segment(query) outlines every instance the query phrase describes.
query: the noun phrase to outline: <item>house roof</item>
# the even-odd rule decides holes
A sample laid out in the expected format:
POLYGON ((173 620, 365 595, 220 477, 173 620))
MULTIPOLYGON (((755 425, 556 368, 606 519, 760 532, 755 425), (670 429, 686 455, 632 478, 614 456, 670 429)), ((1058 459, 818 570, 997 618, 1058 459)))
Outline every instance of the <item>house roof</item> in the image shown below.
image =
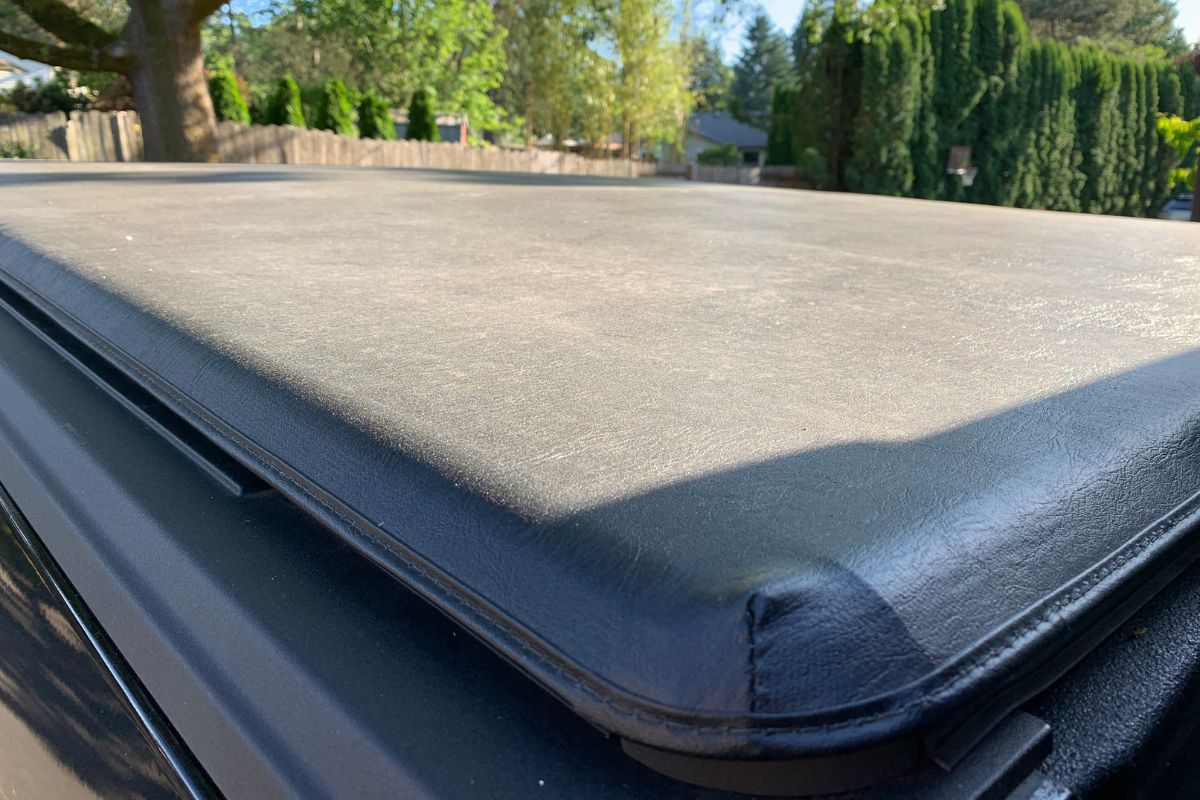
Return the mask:
POLYGON ((765 148, 767 144, 767 132, 742 122, 725 112, 707 111, 691 115, 688 126, 689 132, 720 144, 732 143, 740 149, 755 148, 765 148))
POLYGON ((0 91, 6 91, 12 89, 18 81, 30 84, 38 80, 48 80, 54 75, 54 67, 36 61, 17 58, 6 52, 0 50, 0 91))

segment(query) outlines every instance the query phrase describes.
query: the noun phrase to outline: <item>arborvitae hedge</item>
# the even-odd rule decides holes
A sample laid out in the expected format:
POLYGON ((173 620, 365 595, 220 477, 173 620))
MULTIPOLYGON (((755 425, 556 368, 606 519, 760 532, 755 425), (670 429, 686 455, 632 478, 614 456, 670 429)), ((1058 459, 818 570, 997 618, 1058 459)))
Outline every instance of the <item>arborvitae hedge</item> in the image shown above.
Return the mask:
POLYGON ((340 135, 354 136, 358 133, 354 120, 354 109, 349 91, 341 80, 335 79, 326 82, 322 87, 321 94, 317 101, 314 116, 314 127, 335 132, 340 135))
POLYGON ((435 98, 434 90, 428 88, 422 88, 415 91, 409 105, 406 139, 416 140, 440 141, 440 133, 436 123, 435 98))
POLYGON ((774 91, 771 108, 771 114, 766 157, 766 165, 789 165, 794 163, 795 159, 792 147, 790 98, 792 94, 787 86, 777 86, 774 91))
POLYGON ((1177 156, 1165 146, 1155 126, 1158 112, 1200 116, 1200 81, 1189 61, 1178 64, 1120 55, 1091 44, 1072 46, 1032 38, 1013 0, 947 0, 940 10, 919 10, 905 0, 879 0, 861 13, 853 3, 837 1, 796 85, 778 104, 791 107, 792 156, 817 186, 884 194, 1143 216, 1155 214, 1168 194, 1167 175, 1177 156), (945 172, 951 146, 969 145, 978 175, 970 188, 945 172))
POLYGON ((394 139, 396 135, 395 126, 388 104, 372 92, 368 91, 363 94, 360 100, 358 108, 359 132, 361 137, 365 139, 394 139))
POLYGON ((287 75, 279 80, 269 100, 265 117, 265 124, 286 125, 301 127, 306 125, 302 105, 301 92, 297 83, 291 75, 287 75))
POLYGON ((1176 63, 1175 70, 1180 82, 1182 108, 1180 114, 1184 119, 1193 119, 1200 118, 1200 53, 1194 56, 1182 59, 1176 63))
POLYGON ((232 71, 227 65, 221 64, 211 69, 209 76, 209 91, 217 120, 237 122, 247 124, 251 121, 248 107, 240 92, 236 78, 232 71))

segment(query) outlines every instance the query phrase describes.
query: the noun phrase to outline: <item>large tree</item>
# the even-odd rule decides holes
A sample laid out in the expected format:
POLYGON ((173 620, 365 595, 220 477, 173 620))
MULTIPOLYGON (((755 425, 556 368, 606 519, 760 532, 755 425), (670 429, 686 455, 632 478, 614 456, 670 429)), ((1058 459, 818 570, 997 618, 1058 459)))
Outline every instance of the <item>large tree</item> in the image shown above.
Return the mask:
POLYGON ((670 4, 665 0, 619 0, 612 14, 611 33, 618 64, 616 96, 620 110, 624 157, 632 157, 640 153, 642 141, 678 142, 685 118, 693 106, 687 83, 686 54, 670 36, 670 4))
POLYGON ((689 45, 692 51, 691 56, 689 87, 695 99, 697 110, 721 110, 727 107, 733 76, 732 70, 723 62, 720 49, 715 41, 697 36, 689 45))
POLYGON ((790 82, 793 69, 787 40, 784 35, 775 29, 769 17, 762 13, 758 13, 747 28, 743 49, 733 69, 732 97, 734 113, 744 120, 765 129, 769 123, 771 104, 775 87, 790 82))
POLYGON ((498 94, 502 105, 523 122, 526 148, 532 148, 535 134, 550 133, 560 142, 575 125, 578 109, 577 98, 582 86, 590 76, 591 44, 600 31, 600 21, 591 4, 580 0, 498 0, 495 9, 497 23, 505 29, 506 72, 498 94))
POLYGON ((1176 24, 1176 0, 1017 0, 1034 33, 1069 42, 1081 37, 1091 39, 1107 45, 1136 47, 1155 46, 1171 52, 1177 52, 1186 47, 1186 42, 1176 24))
POLYGON ((127 7, 109 3, 73 4, 63 0, 0 0, 0 49, 18 56, 76 70, 117 72, 129 77, 141 122, 145 157, 150 161, 212 161, 216 159, 215 118, 205 78, 201 46, 201 28, 204 20, 221 5, 221 0, 128 0, 127 7))

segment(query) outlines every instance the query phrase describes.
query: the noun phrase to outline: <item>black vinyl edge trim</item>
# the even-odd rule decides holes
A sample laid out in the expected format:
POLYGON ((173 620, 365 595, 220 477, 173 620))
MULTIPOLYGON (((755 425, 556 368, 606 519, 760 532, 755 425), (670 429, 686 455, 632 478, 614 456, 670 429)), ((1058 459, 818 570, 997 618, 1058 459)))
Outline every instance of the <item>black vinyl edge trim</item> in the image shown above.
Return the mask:
POLYGON ((270 488, 262 479, 244 467, 178 414, 76 337, 22 295, 0 281, 0 305, 8 306, 16 318, 80 370, 89 375, 93 381, 186 454, 228 490, 238 495, 259 493, 270 488))
POLYGON ((10 524, 24 553, 45 585, 68 611, 71 626, 87 645, 90 654, 137 723, 144 737, 153 749, 164 758, 193 800, 208 800, 222 796, 211 779, 141 682, 42 541, 33 530, 3 486, 0 486, 0 512, 10 524))
POLYGON ((234 459, 365 556, 467 630, 566 705, 604 731, 650 747, 684 754, 752 760, 801 760, 874 747, 893 740, 919 738, 932 756, 943 752, 946 763, 983 737, 1005 714, 977 712, 983 706, 1013 710, 1071 667, 1087 650, 1063 659, 1072 644, 1092 647, 1104 637, 1097 632, 1115 630, 1140 605, 1123 609, 1121 599, 1132 590, 1147 586, 1150 595, 1200 556, 1195 542, 1187 549, 1186 563, 1159 573, 1186 546, 1189 532, 1200 527, 1200 491, 1079 576, 973 644, 923 678, 878 697, 813 713, 716 713, 670 707, 625 690, 586 670, 483 598, 270 453, 1 266, 0 282, 160 401, 234 459))

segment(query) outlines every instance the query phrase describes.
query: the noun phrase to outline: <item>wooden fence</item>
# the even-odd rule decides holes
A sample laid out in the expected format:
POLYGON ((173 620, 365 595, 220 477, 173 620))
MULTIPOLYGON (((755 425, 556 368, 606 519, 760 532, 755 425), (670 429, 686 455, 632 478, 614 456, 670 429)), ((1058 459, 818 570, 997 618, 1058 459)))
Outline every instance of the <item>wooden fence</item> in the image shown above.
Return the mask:
POLYGON ((137 161, 142 159, 141 135, 136 113, 129 111, 104 112, 94 111, 73 111, 68 115, 61 112, 26 116, 11 116, 0 121, 0 144, 19 144, 32 149, 35 158, 43 159, 81 161, 137 161))
MULTIPOLYGON (((509 150, 492 147, 468 147, 459 144, 359 139, 329 132, 284 126, 250 126, 229 122, 218 123, 218 152, 222 163, 340 165, 351 165, 631 177, 640 175, 640 163, 622 159, 589 159, 574 154, 539 150, 509 150)), ((0 144, 20 144, 33 149, 35 158, 78 161, 139 161, 143 154, 137 112, 74 111, 69 114, 57 113, 0 119, 0 144)))
POLYGON ((273 163, 326 164, 587 175, 618 177, 638 177, 640 164, 620 159, 591 159, 568 153, 539 150, 515 150, 492 147, 468 147, 458 144, 406 140, 390 141, 339 136, 331 132, 283 126, 247 126, 236 123, 224 122, 218 124, 218 147, 221 161, 231 163, 273 163))
POLYGON ((717 167, 690 163, 688 164, 659 164, 656 174, 661 177, 672 177, 691 181, 770 186, 792 188, 811 188, 810 184, 805 178, 801 169, 795 166, 773 166, 753 167, 745 166, 717 167))

